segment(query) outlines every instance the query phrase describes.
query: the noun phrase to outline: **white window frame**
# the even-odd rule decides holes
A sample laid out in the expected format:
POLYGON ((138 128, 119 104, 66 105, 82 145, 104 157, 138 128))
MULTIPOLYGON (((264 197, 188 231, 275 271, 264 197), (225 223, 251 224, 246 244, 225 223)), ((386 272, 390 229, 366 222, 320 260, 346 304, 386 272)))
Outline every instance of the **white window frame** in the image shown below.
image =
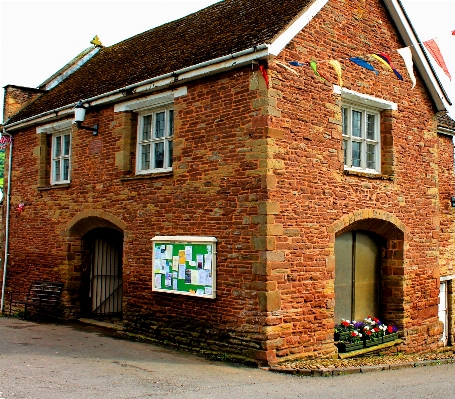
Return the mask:
MULTIPOLYGON (((347 89, 334 84, 333 89, 334 93, 340 95, 342 107, 350 109, 348 122, 351 132, 342 132, 348 134, 343 134, 343 150, 345 147, 345 140, 348 140, 347 154, 349 154, 345 162, 344 170, 349 170, 358 171, 375 174, 381 174, 381 152, 380 113, 384 110, 398 111, 398 107, 396 103, 347 89), (363 155, 363 163, 358 167, 352 167, 352 142, 351 138, 352 132, 352 109, 364 112, 362 120, 362 132, 364 139, 362 139, 363 145, 361 152, 363 155), (366 113, 377 115, 377 122, 375 128, 375 139, 369 142, 372 144, 377 142, 378 150, 375 159, 375 169, 367 168, 366 161, 366 148, 368 141, 366 138, 366 113)), ((341 124, 344 125, 344 119, 341 124)))
POLYGON ((174 131, 174 109, 173 104, 168 104, 163 106, 147 110, 142 110, 138 112, 139 116, 138 124, 137 137, 136 164, 136 175, 146 174, 168 172, 172 171, 172 158, 169 153, 173 149, 174 131), (162 167, 155 167, 155 155, 154 146, 159 143, 163 143, 163 163, 162 167), (156 121, 157 115, 163 113, 165 114, 164 124, 164 135, 161 137, 156 137, 156 121), (144 121, 149 117, 151 117, 151 126, 150 137, 144 139, 144 121), (149 167, 145 168, 143 165, 143 159, 144 149, 148 147, 149 151, 149 167))
POLYGON ((50 185, 66 184, 71 182, 71 170, 72 148, 71 150, 72 142, 72 130, 73 120, 69 119, 65 119, 67 120, 58 121, 48 124, 40 126, 36 128, 36 134, 45 134, 52 135, 51 140, 51 146, 50 150, 51 152, 50 167, 51 171, 50 178, 50 185), (69 159, 68 179, 66 180, 61 179, 59 180, 55 179, 54 153, 55 143, 55 137, 64 135, 69 134, 70 138, 69 149, 69 154, 61 156, 61 159, 69 159))
POLYGON ((50 181, 51 185, 66 184, 71 182, 71 147, 72 139, 71 130, 62 130, 52 134, 51 155, 51 176, 50 181), (64 137, 69 135, 68 153, 64 153, 65 144, 64 137), (64 169, 65 161, 69 162, 68 163, 68 175, 66 179, 64 177, 64 169), (57 141, 60 137, 60 152, 56 155, 57 141), (56 162, 59 162, 59 168, 60 178, 57 178, 56 169, 56 162))
POLYGON ((344 169, 378 174, 381 173, 381 151, 380 128, 380 110, 373 108, 362 106, 358 104, 345 101, 342 102, 343 149, 344 151, 344 169), (360 113, 360 136, 353 135, 353 113, 360 113), (360 145, 360 162, 357 166, 353 160, 353 147, 354 143, 360 145), (374 164, 373 168, 368 166, 367 159, 369 146, 374 146, 375 150, 373 159, 371 160, 374 164), (369 115, 374 118, 374 125, 372 130, 368 130, 367 124, 369 115), (368 132, 372 132, 372 137, 368 136, 368 132))

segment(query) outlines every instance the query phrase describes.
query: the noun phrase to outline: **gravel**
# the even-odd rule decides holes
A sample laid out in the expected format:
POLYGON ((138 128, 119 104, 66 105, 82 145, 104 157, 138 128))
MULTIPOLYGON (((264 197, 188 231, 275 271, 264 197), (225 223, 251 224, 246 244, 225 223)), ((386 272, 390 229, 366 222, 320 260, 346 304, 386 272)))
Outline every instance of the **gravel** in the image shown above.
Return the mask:
POLYGON ((280 369, 287 370, 291 369, 304 370, 322 370, 344 368, 356 368, 368 366, 391 365, 415 363, 427 361, 436 363, 453 359, 455 363, 454 347, 445 347, 437 351, 414 354, 409 354, 399 353, 391 355, 364 355, 357 357, 342 359, 325 359, 317 358, 313 359, 295 360, 281 363, 272 368, 277 371, 280 369))

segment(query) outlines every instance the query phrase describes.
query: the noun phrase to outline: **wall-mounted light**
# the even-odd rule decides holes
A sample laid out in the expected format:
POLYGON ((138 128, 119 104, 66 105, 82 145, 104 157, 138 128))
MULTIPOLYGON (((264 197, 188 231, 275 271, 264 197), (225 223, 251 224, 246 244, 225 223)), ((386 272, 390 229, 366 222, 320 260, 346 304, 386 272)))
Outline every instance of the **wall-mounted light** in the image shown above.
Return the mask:
POLYGON ((455 197, 451 197, 451 206, 454 207, 455 207, 455 197))
POLYGON ((93 127, 82 126, 83 121, 84 123, 86 109, 82 103, 83 102, 79 101, 74 108, 74 120, 76 124, 78 129, 87 130, 92 131, 94 136, 98 135, 98 125, 94 125, 93 127))

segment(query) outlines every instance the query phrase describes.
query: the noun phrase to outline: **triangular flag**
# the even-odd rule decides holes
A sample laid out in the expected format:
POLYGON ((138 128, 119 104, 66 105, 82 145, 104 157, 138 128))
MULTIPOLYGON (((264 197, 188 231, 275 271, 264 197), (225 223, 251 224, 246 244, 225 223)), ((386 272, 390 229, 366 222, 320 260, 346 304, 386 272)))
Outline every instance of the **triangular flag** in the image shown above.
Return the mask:
POLYGON ((349 60, 358 65, 369 70, 374 72, 377 76, 378 74, 378 72, 371 64, 364 60, 358 57, 351 57, 353 58, 349 58, 349 60))
POLYGON ((455 35, 455 29, 453 32, 452 30, 452 35, 455 35))
POLYGON ((280 66, 284 68, 297 75, 298 76, 300 76, 298 72, 286 65, 278 61, 275 62, 275 63, 280 66))
POLYGON ((266 87, 269 88, 269 82, 267 72, 264 66, 260 64, 259 63, 259 68, 263 76, 266 83, 266 87))
POLYGON ((289 64, 293 66, 302 67, 307 65, 307 63, 302 63, 295 61, 289 61, 289 64))
POLYGON ((337 74, 338 78, 339 86, 342 87, 343 87, 342 74, 342 68, 340 62, 332 59, 328 62, 334 69, 337 74))
POLYGON ((388 54, 381 52, 382 53, 373 54, 371 55, 375 58, 379 60, 384 62, 394 73, 398 79, 403 81, 403 77, 402 76, 396 69, 392 63, 390 56, 388 54))
POLYGON ((328 79, 322 75, 322 74, 317 71, 317 63, 315 61, 311 61, 310 64, 310 66, 313 71, 315 75, 323 81, 326 80, 328 81, 328 79))
POLYGON ((440 67, 442 68, 445 73, 449 78, 451 81, 451 76, 448 70, 442 55, 440 51, 439 47, 436 42, 435 39, 432 39, 427 41, 423 42, 424 45, 440 67))
POLYGON ((413 62, 411 49, 410 47, 406 47, 404 48, 398 49, 397 51, 403 59, 409 75, 412 82, 413 82, 412 89, 414 88, 416 84, 416 80, 413 69, 413 62))
POLYGON ((369 56, 370 56, 378 61, 383 65, 389 70, 392 71, 392 69, 388 62, 386 61, 381 57, 377 54, 369 54, 369 56))

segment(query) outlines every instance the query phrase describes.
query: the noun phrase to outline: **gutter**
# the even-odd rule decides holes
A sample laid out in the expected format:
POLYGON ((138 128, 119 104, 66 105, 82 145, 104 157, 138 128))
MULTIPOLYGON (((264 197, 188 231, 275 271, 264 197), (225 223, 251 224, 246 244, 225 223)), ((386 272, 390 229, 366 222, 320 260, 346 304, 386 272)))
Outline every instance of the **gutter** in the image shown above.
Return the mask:
MULTIPOLYGON (((183 68, 175 71, 139 82, 119 89, 86 99, 81 99, 82 103, 92 106, 109 103, 119 99, 125 97, 125 92, 133 90, 136 93, 147 92, 156 89, 162 88, 178 82, 195 79, 199 77, 215 73, 222 69, 229 69, 235 66, 241 66, 257 59, 269 56, 269 44, 261 44, 261 45, 207 61, 188 67, 183 68)), ((70 104, 9 124, 7 120, 3 127, 14 130, 51 119, 72 113, 74 104, 70 104)))
MULTIPOLYGON (((0 311, 3 315, 4 306, 4 302, 6 282, 6 277, 8 260, 9 242, 9 230, 10 208, 11 186, 12 166, 13 140, 11 140, 9 151, 8 172, 8 188, 6 198, 6 209, 5 232, 5 238, 4 259, 3 268, 2 291, 1 296, 0 311)), ((8 135, 13 139, 12 135, 8 133, 3 129, 2 135, 8 135)))

